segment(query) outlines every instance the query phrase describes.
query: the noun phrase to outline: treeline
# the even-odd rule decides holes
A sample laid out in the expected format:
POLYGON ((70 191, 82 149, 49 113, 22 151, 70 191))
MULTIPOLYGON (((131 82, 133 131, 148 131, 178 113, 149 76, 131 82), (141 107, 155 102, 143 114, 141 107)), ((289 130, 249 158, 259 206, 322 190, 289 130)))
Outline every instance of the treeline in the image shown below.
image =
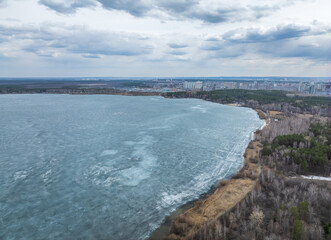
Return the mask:
MULTIPOLYGON (((313 118, 309 117, 305 118, 296 116, 297 115, 290 114, 290 115, 285 117, 285 118, 277 120, 270 118, 270 123, 267 127, 263 129, 262 134, 262 141, 270 143, 278 136, 292 134, 303 134, 307 132, 308 131, 313 120, 313 118)), ((288 115, 288 113, 284 113, 284 115, 288 115)))
POLYGON ((226 90, 205 91, 189 92, 182 92, 166 93, 165 97, 182 98, 198 98, 211 101, 225 104, 234 103, 238 103, 244 106, 255 108, 259 108, 265 111, 270 110, 286 112, 301 113, 310 113, 315 114, 328 115, 331 106, 330 97, 312 96, 290 96, 287 92, 274 90, 270 91, 264 90, 253 90, 231 89, 226 90))
POLYGON ((305 134, 293 134, 278 136, 270 143, 264 141, 264 146, 262 152, 262 160, 269 166, 291 173, 305 174, 310 173, 327 174, 331 172, 331 146, 330 148, 331 140, 331 124, 312 123, 307 133, 305 134))
MULTIPOLYGON (((304 240, 326 239, 331 240, 331 183, 324 181, 316 181, 298 178, 296 174, 312 174, 317 175, 321 174, 329 176, 331 172, 330 163, 331 126, 325 117, 309 117, 286 112, 283 118, 273 117, 267 114, 267 119, 270 118, 269 125, 260 131, 259 141, 264 144, 257 160, 261 166, 261 173, 257 178, 255 187, 244 199, 223 215, 191 229, 185 221, 181 223, 180 218, 177 224, 173 224, 170 233, 165 239, 170 240, 244 240, 248 239, 279 240, 287 239, 304 240)), ((222 185, 226 185, 226 181, 222 181, 222 185)))
MULTIPOLYGON (((196 240, 249 240, 253 239, 274 240, 285 240, 289 239, 304 240, 326 239, 331 240, 330 218, 331 210, 331 192, 330 185, 324 182, 311 182, 306 180, 287 178, 269 169, 264 169, 261 174, 254 190, 232 209, 218 218, 196 229, 189 239, 196 240)), ((172 229, 177 233, 176 237, 173 235, 165 239, 180 239, 182 229, 172 229)))
POLYGON ((122 90, 111 88, 79 88, 75 86, 68 86, 64 88, 35 88, 13 87, 0 89, 0 93, 3 94, 65 94, 86 95, 99 94, 110 95, 114 95, 143 96, 156 96, 160 95, 159 93, 155 92, 136 92, 132 91, 130 92, 122 90))

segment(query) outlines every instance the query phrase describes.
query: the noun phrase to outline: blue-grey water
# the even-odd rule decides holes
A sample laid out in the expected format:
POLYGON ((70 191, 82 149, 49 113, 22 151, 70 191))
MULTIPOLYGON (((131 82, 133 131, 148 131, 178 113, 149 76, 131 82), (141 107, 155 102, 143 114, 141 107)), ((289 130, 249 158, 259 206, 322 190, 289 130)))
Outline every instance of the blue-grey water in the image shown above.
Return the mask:
POLYGON ((0 239, 97 239, 134 240, 146 238, 162 221, 164 217, 179 206, 207 191, 215 182, 236 172, 243 162, 243 154, 253 132, 263 124, 253 109, 231 107, 195 99, 167 99, 160 97, 135 97, 100 95, 81 96, 65 95, 0 95, 0 239))

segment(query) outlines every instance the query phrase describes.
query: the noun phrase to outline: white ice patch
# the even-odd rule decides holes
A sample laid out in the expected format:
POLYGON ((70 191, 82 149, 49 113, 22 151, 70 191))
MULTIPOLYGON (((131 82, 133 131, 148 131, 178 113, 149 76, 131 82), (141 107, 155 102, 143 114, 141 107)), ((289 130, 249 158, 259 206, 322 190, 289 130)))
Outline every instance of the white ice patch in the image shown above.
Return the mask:
POLYGON ((207 188, 210 184, 211 176, 208 174, 203 174, 196 176, 192 182, 190 183, 191 187, 188 189, 184 191, 179 192, 170 194, 164 191, 161 195, 161 200, 157 202, 157 209, 160 210, 165 208, 172 207, 171 211, 172 210, 175 210, 174 207, 180 203, 185 202, 190 198, 194 197, 198 197, 199 193, 203 189, 207 188))
POLYGON ((254 132, 251 132, 249 136, 249 138, 251 141, 254 140, 255 136, 254 132))
POLYGON ((162 197, 161 201, 159 201, 157 205, 157 209, 160 210, 167 207, 176 205, 183 202, 184 199, 189 197, 194 193, 187 191, 183 191, 183 192, 176 194, 170 194, 166 192, 161 193, 162 197))
POLYGON ((243 158, 243 154, 245 150, 245 147, 250 136, 249 133, 247 136, 243 135, 235 145, 231 145, 228 149, 224 150, 225 156, 218 156, 224 161, 220 161, 220 164, 217 165, 214 170, 205 174, 201 174, 195 177, 193 181, 188 185, 192 186, 188 189, 174 193, 170 193, 164 192, 161 195, 161 199, 157 203, 157 209, 171 208, 175 208, 179 204, 186 201, 187 199, 191 199, 194 197, 198 197, 201 192, 207 190, 208 186, 210 186, 213 179, 220 179, 228 175, 231 170, 236 166, 238 162, 238 158, 243 158))
POLYGON ((315 176, 307 176, 301 175, 301 177, 305 179, 320 180, 327 181, 331 181, 331 177, 327 177, 315 176))
POLYGON ((260 128, 258 129, 261 130, 266 126, 266 121, 264 119, 263 122, 260 128))
POLYGON ((119 152, 116 150, 107 150, 103 151, 100 155, 100 157, 112 155, 115 155, 119 152))
POLYGON ((149 136, 144 136, 141 141, 137 142, 129 142, 134 144, 134 150, 131 155, 132 159, 139 161, 138 166, 133 167, 121 171, 121 183, 128 186, 136 186, 143 180, 149 178, 151 174, 154 167, 157 166, 157 158, 149 152, 147 148, 152 145, 155 141, 153 137, 149 136))
POLYGON ((28 175, 28 172, 23 170, 24 171, 19 171, 15 172, 13 177, 14 179, 14 181, 21 180, 25 179, 28 175))
POLYGON ((200 111, 200 112, 204 113, 208 112, 206 111, 208 110, 201 105, 199 105, 191 107, 191 109, 200 111))
POLYGON ((110 166, 102 166, 98 165, 93 167, 86 173, 87 180, 88 179, 94 184, 99 186, 108 187, 111 185, 112 185, 113 181, 115 180, 113 175, 112 174, 116 169, 110 166))
POLYGON ((121 171, 121 175, 122 175, 121 179, 121 183, 124 185, 129 186, 137 186, 141 181, 150 177, 150 173, 142 168, 138 167, 131 167, 133 168, 126 169, 121 171))
POLYGON ((45 184, 47 184, 51 182, 50 177, 50 176, 52 172, 52 170, 49 170, 47 171, 43 174, 41 176, 45 184))
POLYGON ((220 161, 220 164, 212 171, 207 173, 203 173, 194 177, 194 179, 189 183, 190 188, 176 193, 171 193, 163 192, 161 195, 161 199, 157 203, 157 209, 159 210, 171 207, 171 211, 175 210, 176 206, 180 203, 186 202, 188 199, 192 199, 197 197, 203 192, 207 191, 209 187, 213 184, 215 179, 222 179, 227 176, 228 173, 232 170, 233 164, 232 162, 224 162, 220 161))

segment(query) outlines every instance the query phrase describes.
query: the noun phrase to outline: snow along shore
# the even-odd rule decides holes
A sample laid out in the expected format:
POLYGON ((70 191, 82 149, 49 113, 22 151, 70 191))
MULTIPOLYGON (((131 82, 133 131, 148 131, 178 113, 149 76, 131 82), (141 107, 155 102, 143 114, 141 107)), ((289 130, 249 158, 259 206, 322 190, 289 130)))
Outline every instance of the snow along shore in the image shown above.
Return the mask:
POLYGON ((299 177, 292 177, 295 178, 300 178, 300 177, 305 179, 318 180, 327 181, 331 181, 331 177, 327 177, 315 176, 306 176, 302 175, 299 177))

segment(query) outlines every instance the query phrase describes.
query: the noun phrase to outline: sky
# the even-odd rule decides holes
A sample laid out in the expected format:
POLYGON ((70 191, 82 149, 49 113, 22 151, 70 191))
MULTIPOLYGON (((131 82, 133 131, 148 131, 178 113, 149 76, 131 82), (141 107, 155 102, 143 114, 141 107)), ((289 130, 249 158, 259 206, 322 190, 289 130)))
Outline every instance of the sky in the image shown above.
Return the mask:
POLYGON ((331 77, 331 0, 79 0, 0 0, 0 77, 185 77, 240 76, 284 76, 331 77))

